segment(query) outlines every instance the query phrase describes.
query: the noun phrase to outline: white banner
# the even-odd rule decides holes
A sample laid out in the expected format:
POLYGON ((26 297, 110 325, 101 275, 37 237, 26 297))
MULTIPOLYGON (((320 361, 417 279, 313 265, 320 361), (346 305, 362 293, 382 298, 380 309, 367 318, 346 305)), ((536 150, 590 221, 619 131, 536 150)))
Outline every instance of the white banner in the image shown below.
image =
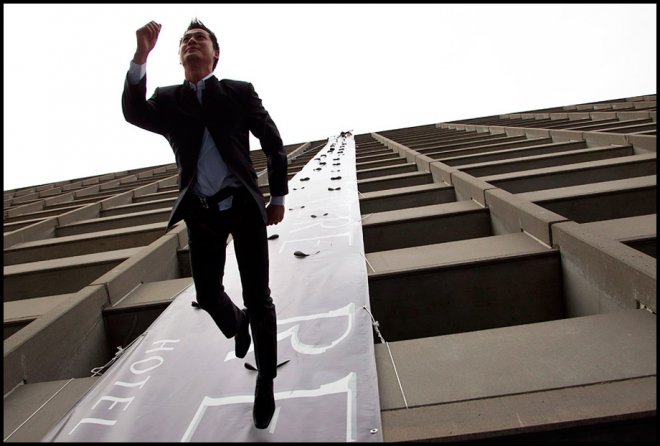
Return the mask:
MULTIPOLYGON (((194 285, 179 295, 142 336, 105 373, 88 393, 46 437, 43 441, 108 442, 162 442, 166 441, 219 442, 322 442, 383 441, 371 319, 365 307, 369 308, 367 275, 362 236, 355 164, 355 142, 351 135, 328 138, 328 143, 289 183, 285 219, 278 225, 269 227, 270 286, 278 317, 278 363, 286 362, 278 370, 275 386, 276 411, 269 427, 263 431, 253 427, 252 412, 256 375, 253 347, 243 360, 234 355, 234 340, 225 338, 207 313, 192 306, 195 296, 194 285)), ((243 307, 240 277, 231 243, 228 247, 224 282, 227 293, 239 307, 243 307)))

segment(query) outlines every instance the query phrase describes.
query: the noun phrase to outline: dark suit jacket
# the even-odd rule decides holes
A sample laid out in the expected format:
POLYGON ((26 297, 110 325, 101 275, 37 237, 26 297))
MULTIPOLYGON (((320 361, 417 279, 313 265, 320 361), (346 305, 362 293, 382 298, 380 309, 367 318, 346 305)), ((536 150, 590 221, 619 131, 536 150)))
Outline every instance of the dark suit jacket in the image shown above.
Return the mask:
POLYGON ((183 84, 157 88, 151 98, 146 101, 146 74, 138 84, 132 86, 126 78, 122 98, 122 107, 125 119, 136 126, 163 135, 169 142, 174 152, 179 172, 179 195, 172 209, 167 230, 183 218, 181 204, 196 174, 201 142, 205 125, 209 130, 210 134, 223 158, 231 170, 256 200, 266 222, 264 198, 257 184, 257 175, 250 158, 249 143, 249 130, 259 139, 267 160, 269 187, 271 196, 282 196, 288 194, 287 156, 277 129, 251 84, 247 82, 226 79, 219 81, 214 75, 205 81, 202 105, 198 101, 194 90, 184 82, 183 84))

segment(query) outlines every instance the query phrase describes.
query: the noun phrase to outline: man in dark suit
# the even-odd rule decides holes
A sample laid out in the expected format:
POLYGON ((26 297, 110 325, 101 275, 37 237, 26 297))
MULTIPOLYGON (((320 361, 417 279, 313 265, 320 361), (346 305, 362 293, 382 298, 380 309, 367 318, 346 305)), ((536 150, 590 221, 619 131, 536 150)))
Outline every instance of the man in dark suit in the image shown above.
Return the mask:
POLYGON ((161 26, 153 21, 136 31, 137 48, 128 72, 122 97, 122 108, 126 121, 142 128, 165 136, 173 149, 179 171, 179 195, 173 207, 168 224, 168 230, 180 220, 184 220, 188 228, 191 268, 199 306, 207 311, 227 338, 234 337, 236 357, 245 357, 253 338, 258 371, 253 412, 255 427, 263 429, 268 426, 275 410, 273 380, 276 376, 277 352, 275 307, 270 294, 266 225, 278 224, 284 218, 284 196, 288 193, 287 159, 278 130, 250 83, 232 80, 218 80, 212 73, 219 59, 219 45, 213 32, 196 19, 189 25, 180 42, 179 54, 186 78, 183 84, 157 88, 151 98, 146 100, 146 60, 157 41, 161 26), (225 292, 222 283, 225 261, 225 249, 229 234, 232 234, 242 284, 245 309, 239 309, 225 292), (269 186, 271 199, 267 207, 257 184, 257 175, 250 160, 248 132, 252 132, 260 141, 267 158, 269 186))

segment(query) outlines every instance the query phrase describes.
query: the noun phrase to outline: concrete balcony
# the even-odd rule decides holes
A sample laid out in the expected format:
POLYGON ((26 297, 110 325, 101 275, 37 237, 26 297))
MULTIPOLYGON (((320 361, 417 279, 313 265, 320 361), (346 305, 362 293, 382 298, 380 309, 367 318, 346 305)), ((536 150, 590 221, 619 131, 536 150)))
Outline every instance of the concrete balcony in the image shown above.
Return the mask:
POLYGON ((385 442, 426 441, 458 441, 488 439, 506 440, 516 438, 540 439, 557 438, 576 438, 627 441, 633 438, 646 439, 655 435, 656 389, 656 316, 640 310, 629 310, 623 312, 513 326, 466 333, 390 342, 389 346, 397 371, 396 375, 385 344, 376 344, 376 355, 385 442), (399 380, 407 402, 405 407, 399 380))
POLYGON ((88 219, 75 222, 57 227, 56 232, 58 237, 109 230, 141 225, 166 222, 171 212, 171 208, 162 208, 158 209, 108 217, 88 219))
POLYGON ((543 189, 547 189, 631 178, 652 175, 656 175, 657 161, 655 153, 650 153, 605 159, 543 168, 529 169, 507 173, 483 176, 479 178, 488 183, 513 193, 520 193, 543 189))
POLYGON ((382 212, 365 215, 362 222, 363 237, 365 249, 367 253, 426 245, 473 238, 486 237, 492 235, 489 211, 472 200, 460 201, 428 206, 412 207, 399 210, 382 212))
POLYGON ((580 223, 629 217, 656 213, 656 175, 650 175, 641 177, 571 186, 536 191, 517 194, 521 199, 531 202, 574 221, 580 223))
POLYGON ((4 266, 4 274, 3 289, 5 302, 57 294, 75 293, 135 254, 140 251, 140 247, 83 255, 4 266))
POLYGON ((361 214, 364 215, 379 212, 445 203, 456 201, 456 195, 453 187, 443 183, 430 183, 417 186, 404 187, 389 189, 379 190, 372 192, 360 193, 360 204, 361 214))
POLYGON ((390 189, 429 184, 433 183, 433 178, 431 174, 427 172, 421 172, 416 170, 412 172, 383 176, 362 180, 358 180, 358 188, 359 192, 364 193, 376 191, 384 189, 390 189))
POLYGON ((393 341, 457 333, 559 319, 565 317, 559 252, 544 245, 524 233, 517 233, 478 238, 370 253, 366 255, 369 271, 369 289, 373 315, 381 325, 383 335, 386 340, 393 341))

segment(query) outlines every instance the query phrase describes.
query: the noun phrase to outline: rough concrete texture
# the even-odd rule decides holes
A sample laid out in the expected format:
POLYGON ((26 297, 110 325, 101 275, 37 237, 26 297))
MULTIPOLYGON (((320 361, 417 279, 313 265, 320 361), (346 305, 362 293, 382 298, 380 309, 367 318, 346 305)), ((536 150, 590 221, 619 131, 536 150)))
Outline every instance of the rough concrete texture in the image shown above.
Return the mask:
MULTIPOLYGON (((358 176, 357 186, 364 229, 371 309, 390 345, 410 408, 406 408, 385 344, 376 345, 384 441, 504 439, 593 439, 655 441, 656 385, 656 177, 655 94, 355 135, 358 176)), ((89 371, 110 361, 118 344, 129 342, 158 316, 190 278, 187 233, 183 221, 167 234, 158 235, 178 191, 176 165, 169 164, 4 192, 5 308, 4 375, 6 441, 37 441, 93 382, 89 371)), ((287 145, 290 177, 302 169, 327 142, 323 140, 287 145)), ((250 152, 263 192, 267 198, 267 160, 261 151, 250 152)))

